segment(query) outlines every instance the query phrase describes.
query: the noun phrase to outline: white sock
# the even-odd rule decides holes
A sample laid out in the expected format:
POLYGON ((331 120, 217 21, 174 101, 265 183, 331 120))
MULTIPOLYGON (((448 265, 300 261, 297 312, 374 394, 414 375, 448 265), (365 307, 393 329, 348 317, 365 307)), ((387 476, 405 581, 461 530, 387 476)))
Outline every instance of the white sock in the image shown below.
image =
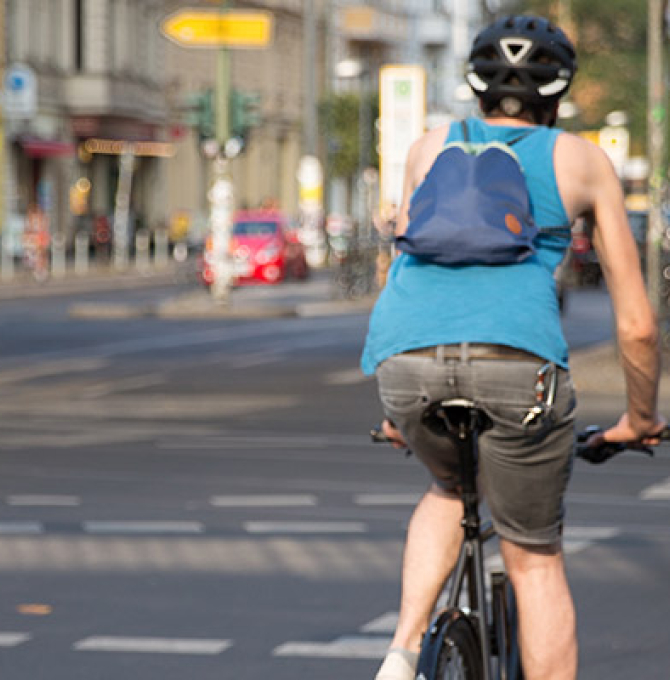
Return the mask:
POLYGON ((418 653, 399 648, 391 648, 388 652, 374 680, 414 680, 415 676, 416 667, 418 660, 418 653))

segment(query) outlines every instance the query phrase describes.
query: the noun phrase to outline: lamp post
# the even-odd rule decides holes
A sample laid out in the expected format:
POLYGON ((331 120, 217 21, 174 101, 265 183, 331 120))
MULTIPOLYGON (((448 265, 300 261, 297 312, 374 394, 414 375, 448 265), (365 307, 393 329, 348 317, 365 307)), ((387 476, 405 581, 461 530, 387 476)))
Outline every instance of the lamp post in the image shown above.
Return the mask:
POLYGON ((663 19, 664 3, 660 0, 648 0, 648 48, 647 52, 648 66, 648 136, 647 141, 649 164, 649 191, 650 203, 647 236, 647 278, 649 297, 655 309, 659 314, 661 306, 660 277, 661 262, 660 253, 663 235, 662 194, 664 181, 663 162, 665 143, 665 135, 666 113, 663 60, 663 19))

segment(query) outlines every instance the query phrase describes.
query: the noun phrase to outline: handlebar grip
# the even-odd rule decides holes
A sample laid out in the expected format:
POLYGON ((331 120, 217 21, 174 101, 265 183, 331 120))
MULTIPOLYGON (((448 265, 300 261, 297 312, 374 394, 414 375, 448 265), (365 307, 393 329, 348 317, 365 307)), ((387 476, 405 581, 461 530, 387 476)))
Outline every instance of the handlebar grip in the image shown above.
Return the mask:
POLYGON ((370 434, 371 438, 374 443, 391 443, 391 441, 383 432, 381 425, 374 427, 370 430, 370 434))
MULTIPOLYGON (((585 460, 593 464, 600 464, 608 460, 618 454, 626 450, 645 454, 651 456, 655 455, 653 449, 647 446, 639 447, 640 446, 632 447, 624 442, 607 442, 595 447, 586 445, 585 442, 593 435, 603 431, 599 426, 589 426, 583 432, 579 433, 577 437, 576 456, 585 460)), ((667 426, 658 436, 661 441, 670 441, 670 426, 667 426)))

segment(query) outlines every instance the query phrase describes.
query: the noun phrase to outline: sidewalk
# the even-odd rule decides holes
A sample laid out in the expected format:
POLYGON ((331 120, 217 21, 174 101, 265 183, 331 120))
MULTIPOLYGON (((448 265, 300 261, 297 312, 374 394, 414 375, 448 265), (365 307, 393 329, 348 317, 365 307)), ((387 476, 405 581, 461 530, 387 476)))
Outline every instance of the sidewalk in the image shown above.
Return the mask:
POLYGON ((62 276, 52 277, 43 282, 36 281, 29 272, 18 269, 10 280, 0 280, 0 300, 5 300, 47 296, 68 295, 79 292, 121 290, 141 286, 160 286, 174 284, 179 274, 174 264, 170 263, 164 268, 152 268, 146 271, 140 271, 133 267, 121 273, 108 265, 91 265, 86 273, 77 273, 72 269, 68 269, 62 276))

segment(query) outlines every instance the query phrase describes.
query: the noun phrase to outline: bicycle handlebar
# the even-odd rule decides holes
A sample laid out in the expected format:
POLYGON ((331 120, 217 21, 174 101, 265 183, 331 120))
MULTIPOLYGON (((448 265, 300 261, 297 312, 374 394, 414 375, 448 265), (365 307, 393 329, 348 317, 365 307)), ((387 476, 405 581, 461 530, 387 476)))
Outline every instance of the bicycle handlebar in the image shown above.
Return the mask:
MULTIPOLYGON (((602 427, 591 425, 577 435, 576 456, 592 464, 600 464, 627 450, 644 454, 649 456, 653 456, 654 452, 652 448, 648 446, 632 446, 628 443, 622 442, 604 442, 598 446, 588 446, 586 443, 592 436, 603 431, 602 427)), ((659 437, 661 441, 670 441, 670 425, 660 433, 659 437)))
MULTIPOLYGON (((633 447, 629 444, 621 442, 605 442, 598 446, 587 446, 586 442, 594 435, 604 431, 600 426, 591 425, 577 435, 576 456, 592 464, 602 464, 615 456, 627 450, 651 456, 655 455, 653 449, 648 446, 637 446, 633 447)), ((373 443, 394 443, 383 432, 381 424, 371 429, 370 434, 373 443)), ((670 425, 659 434, 661 441, 670 441, 670 425)))

